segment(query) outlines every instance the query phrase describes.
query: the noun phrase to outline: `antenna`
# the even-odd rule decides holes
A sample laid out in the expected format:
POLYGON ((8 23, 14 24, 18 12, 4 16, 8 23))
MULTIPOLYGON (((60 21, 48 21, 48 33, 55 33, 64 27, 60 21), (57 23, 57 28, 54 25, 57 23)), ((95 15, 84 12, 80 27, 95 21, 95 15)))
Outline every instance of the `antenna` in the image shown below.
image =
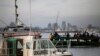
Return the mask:
POLYGON ((33 42, 34 42, 32 38, 31 37, 31 0, 29 0, 29 16, 30 14, 29 19, 29 28, 30 26, 29 30, 30 28, 29 32, 30 40, 32 44, 30 47, 32 47, 29 49, 33 49, 33 42))
POLYGON ((31 35, 31 0, 29 0, 29 12, 30 16, 29 21, 29 26, 30 28, 29 35, 31 35))

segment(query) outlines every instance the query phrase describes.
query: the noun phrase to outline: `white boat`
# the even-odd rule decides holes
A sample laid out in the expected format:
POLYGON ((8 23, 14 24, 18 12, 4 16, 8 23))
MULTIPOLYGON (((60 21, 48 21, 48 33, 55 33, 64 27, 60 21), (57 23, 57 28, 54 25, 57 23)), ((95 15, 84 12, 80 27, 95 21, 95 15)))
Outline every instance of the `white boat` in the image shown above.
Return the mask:
POLYGON ((63 53, 61 50, 61 52, 57 50, 57 49, 49 39, 41 39, 43 38, 34 39, 36 36, 37 38, 37 36, 33 34, 29 35, 27 35, 27 36, 22 33, 21 35, 16 32, 14 33, 4 33, 4 37, 1 41, 3 42, 0 42, 1 43, 0 46, 0 56, 72 56, 72 53, 67 51, 63 51, 63 53))

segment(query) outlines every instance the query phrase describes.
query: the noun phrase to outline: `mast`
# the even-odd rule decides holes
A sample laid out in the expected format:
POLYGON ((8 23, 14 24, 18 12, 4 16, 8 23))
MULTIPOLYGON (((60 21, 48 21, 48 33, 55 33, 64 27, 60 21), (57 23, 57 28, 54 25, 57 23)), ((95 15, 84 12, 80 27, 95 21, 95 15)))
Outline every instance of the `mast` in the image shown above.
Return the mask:
POLYGON ((17 0, 15 0, 15 20, 16 30, 18 27, 17 28, 18 19, 18 15, 17 11, 18 7, 17 4, 17 0))
POLYGON ((20 27, 24 27, 25 25, 21 20, 20 21, 18 17, 19 15, 17 9, 18 9, 17 2, 17 0, 15 0, 15 24, 16 30, 20 27))

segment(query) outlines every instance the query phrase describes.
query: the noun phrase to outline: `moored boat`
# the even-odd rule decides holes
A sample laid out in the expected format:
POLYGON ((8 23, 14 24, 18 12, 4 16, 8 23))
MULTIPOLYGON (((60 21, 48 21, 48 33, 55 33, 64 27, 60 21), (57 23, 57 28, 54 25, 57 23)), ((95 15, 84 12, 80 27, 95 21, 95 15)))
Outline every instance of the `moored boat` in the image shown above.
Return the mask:
POLYGON ((72 53, 67 51, 58 51, 58 50, 49 39, 37 38, 37 39, 34 37, 39 37, 33 34, 34 35, 24 35, 20 34, 22 35, 16 35, 19 33, 15 34, 17 33, 13 33, 11 36, 11 33, 5 33, 4 34, 4 38, 3 38, 1 43, 0 46, 1 47, 0 50, 0 56, 72 56, 72 53), (10 36, 8 35, 10 34, 10 36))

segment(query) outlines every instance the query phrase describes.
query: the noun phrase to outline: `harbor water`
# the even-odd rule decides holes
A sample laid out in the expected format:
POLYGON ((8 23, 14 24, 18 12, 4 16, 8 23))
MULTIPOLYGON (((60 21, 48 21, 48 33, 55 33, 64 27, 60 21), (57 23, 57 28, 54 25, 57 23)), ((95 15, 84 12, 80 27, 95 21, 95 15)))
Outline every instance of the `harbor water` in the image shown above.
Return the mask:
POLYGON ((100 54, 100 47, 85 47, 81 48, 83 47, 79 48, 80 47, 76 48, 70 48, 70 50, 73 54, 73 56, 99 56, 100 54))
MULTIPOLYGON (((69 51, 72 52, 73 56, 100 56, 100 47, 72 47, 74 48, 70 48, 69 51)), ((49 38, 49 34, 47 33, 45 33, 41 35, 43 36, 41 37, 45 38, 49 38)), ((72 35, 73 35, 73 34, 72 33, 72 35)))

